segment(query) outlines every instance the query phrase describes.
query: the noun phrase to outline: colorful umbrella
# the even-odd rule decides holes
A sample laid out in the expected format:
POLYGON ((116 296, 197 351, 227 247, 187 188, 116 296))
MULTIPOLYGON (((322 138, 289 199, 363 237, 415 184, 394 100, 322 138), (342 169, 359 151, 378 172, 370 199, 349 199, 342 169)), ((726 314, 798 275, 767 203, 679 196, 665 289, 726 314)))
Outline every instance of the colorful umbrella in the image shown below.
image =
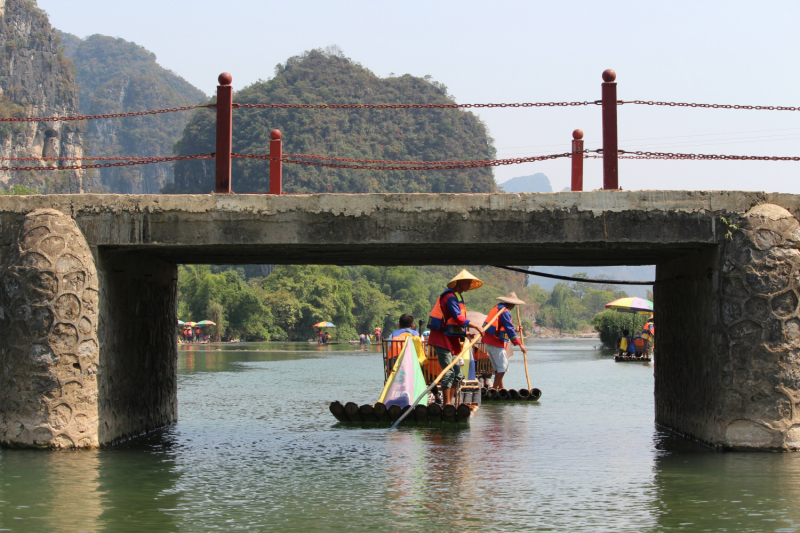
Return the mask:
POLYGON ((200 326, 211 325, 216 325, 215 323, 209 320, 203 320, 201 321, 196 323, 196 325, 200 326))
POLYGON ((197 325, 197 323, 196 322, 188 321, 190 322, 185 322, 184 325, 187 326, 192 327, 197 325))
POLYGON ((184 322, 180 320, 177 321, 177 322, 179 326, 181 326, 185 325, 185 322, 184 322))
POLYGON ((605 305, 605 308, 612 309, 621 312, 644 314, 653 314, 653 303, 649 300, 636 297, 626 297, 611 302, 605 305))
POLYGON ((319 328, 325 327, 329 327, 331 328, 336 327, 335 325, 329 322, 320 322, 318 323, 313 325, 312 327, 319 328))

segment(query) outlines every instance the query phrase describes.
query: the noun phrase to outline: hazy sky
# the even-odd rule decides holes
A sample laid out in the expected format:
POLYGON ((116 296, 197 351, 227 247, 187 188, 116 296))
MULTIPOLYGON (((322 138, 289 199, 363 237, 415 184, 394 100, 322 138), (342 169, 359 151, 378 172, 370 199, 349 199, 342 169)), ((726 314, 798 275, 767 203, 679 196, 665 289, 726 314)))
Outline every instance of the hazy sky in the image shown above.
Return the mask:
MULTIPOLYGON (((82 37, 98 33, 131 40, 156 53, 159 62, 211 95, 219 72, 231 72, 235 89, 272 77, 275 65, 303 51, 337 44, 346 55, 381 76, 394 74, 430 75, 447 86, 459 103, 572 101, 599 100, 602 70, 616 69, 619 98, 707 103, 800 106, 798 61, 800 2, 707 2, 493 1, 224 0, 135 0, 37 0, 49 14, 53 26, 82 37)), ((800 156, 800 112, 676 109, 627 105, 619 108, 619 148, 709 154, 800 156)), ((626 189, 732 189, 800 193, 800 162, 738 162, 624 161, 620 164, 620 185, 626 189)), ((600 147, 601 117, 599 105, 579 108, 481 110, 501 158, 568 152, 573 128, 583 128, 588 148, 600 147)), ((494 171, 498 182, 543 171, 557 190, 569 185, 569 159, 500 167, 494 171)), ((602 187, 601 161, 588 160, 585 173, 585 190, 602 187)))

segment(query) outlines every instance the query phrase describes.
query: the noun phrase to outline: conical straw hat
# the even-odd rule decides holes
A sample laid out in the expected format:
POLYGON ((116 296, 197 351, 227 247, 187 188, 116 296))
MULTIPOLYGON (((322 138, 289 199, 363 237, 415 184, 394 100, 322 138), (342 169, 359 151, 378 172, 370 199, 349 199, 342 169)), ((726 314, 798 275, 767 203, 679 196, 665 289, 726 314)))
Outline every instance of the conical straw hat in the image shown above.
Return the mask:
POLYGON ((447 284, 447 287, 451 289, 455 289, 457 282, 463 280, 468 280, 471 282, 470 286, 465 290, 471 290, 476 289, 482 286, 482 281, 464 269, 447 284))
POLYGON ((508 294, 508 295, 495 298, 504 303, 518 305, 527 305, 526 303, 517 297, 516 293, 513 291, 508 294))

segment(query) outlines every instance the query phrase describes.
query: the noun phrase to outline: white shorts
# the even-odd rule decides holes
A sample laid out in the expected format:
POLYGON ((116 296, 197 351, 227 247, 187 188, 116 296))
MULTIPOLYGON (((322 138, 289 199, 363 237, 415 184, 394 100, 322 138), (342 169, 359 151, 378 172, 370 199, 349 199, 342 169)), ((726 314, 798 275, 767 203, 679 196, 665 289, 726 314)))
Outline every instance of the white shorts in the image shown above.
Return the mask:
POLYGON ((505 373, 508 368, 508 361, 505 348, 501 348, 486 344, 485 347, 490 359, 493 368, 495 372, 505 373))

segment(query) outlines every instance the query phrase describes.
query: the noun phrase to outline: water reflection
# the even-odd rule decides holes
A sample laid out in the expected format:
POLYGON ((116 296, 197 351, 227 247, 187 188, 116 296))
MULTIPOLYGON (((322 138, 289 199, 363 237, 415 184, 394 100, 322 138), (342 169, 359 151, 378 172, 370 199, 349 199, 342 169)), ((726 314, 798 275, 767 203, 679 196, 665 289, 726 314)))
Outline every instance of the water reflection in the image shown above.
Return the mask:
POLYGON ((665 531, 679 530, 696 531, 710 530, 721 531, 797 531, 800 520, 800 486, 796 483, 800 472, 800 457, 796 454, 760 453, 718 453, 665 432, 659 435, 657 443, 658 454, 655 463, 655 483, 657 488, 658 522, 659 529, 665 531))
POLYGON ((50 452, 22 450, 4 451, 0 465, 0 513, 0 525, 2 529, 14 531, 57 531, 61 530, 93 532, 102 530, 100 517, 103 511, 99 475, 100 453, 96 451, 86 452, 50 452))
MULTIPOLYGON (((179 352, 179 422, 166 430, 121 446, 91 452, 61 453, 0 450, 0 529, 15 531, 189 531, 486 531, 638 531, 796 531, 800 522, 800 488, 793 482, 800 472, 799 454, 721 454, 656 429, 653 423, 653 366, 617 363, 594 347, 596 340, 537 340, 529 344, 532 383, 545 392, 540 403, 485 405, 467 430, 412 428, 395 431, 337 426, 326 407, 331 400, 374 402, 381 389, 383 370, 377 348, 279 343, 182 346, 179 352)), ((526 383, 519 354, 511 359, 508 384, 518 388, 526 383)))

